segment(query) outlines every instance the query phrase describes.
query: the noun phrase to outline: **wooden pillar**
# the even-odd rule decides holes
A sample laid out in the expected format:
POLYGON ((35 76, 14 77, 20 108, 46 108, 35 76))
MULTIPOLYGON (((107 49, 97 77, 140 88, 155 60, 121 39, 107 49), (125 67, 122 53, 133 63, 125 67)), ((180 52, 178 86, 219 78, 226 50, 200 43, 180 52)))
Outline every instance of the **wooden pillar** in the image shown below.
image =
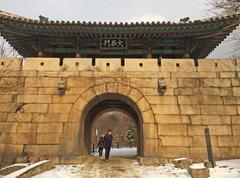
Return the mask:
POLYGON ((37 43, 38 53, 38 57, 43 57, 43 51, 42 50, 40 38, 38 36, 37 43))
POLYGON ((148 48, 147 58, 152 58, 152 49, 150 45, 148 48))
POLYGON ((77 41, 76 44, 76 58, 80 58, 81 56, 80 52, 80 48, 79 41, 77 41))

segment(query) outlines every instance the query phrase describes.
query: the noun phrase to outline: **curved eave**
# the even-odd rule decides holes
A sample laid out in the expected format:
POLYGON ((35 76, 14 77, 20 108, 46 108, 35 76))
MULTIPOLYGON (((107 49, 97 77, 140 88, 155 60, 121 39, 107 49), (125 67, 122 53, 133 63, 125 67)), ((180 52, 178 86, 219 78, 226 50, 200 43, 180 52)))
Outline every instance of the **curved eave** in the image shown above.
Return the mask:
POLYGON ((230 34, 240 23, 240 15, 236 14, 231 16, 220 17, 183 23, 166 22, 126 23, 105 23, 71 21, 73 22, 65 21, 43 21, 27 19, 22 17, 4 15, 0 14, 0 31, 2 35, 17 51, 24 56, 36 55, 36 51, 32 46, 28 46, 27 40, 35 40, 39 37, 53 38, 57 37, 71 39, 93 39, 105 37, 123 37, 133 39, 161 39, 165 38, 180 39, 189 39, 198 45, 194 58, 204 58, 230 34))

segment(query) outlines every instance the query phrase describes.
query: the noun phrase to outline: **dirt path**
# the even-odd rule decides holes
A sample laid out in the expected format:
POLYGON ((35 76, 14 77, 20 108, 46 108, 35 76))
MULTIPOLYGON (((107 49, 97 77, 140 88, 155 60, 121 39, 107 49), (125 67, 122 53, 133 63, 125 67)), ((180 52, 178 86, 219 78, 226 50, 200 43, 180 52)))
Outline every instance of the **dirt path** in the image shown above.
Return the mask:
POLYGON ((76 177, 91 178, 95 177, 100 178, 110 178, 114 177, 123 178, 127 177, 136 178, 140 177, 138 172, 134 169, 133 162, 136 160, 126 159, 128 158, 110 157, 112 158, 108 161, 110 162, 105 162, 103 158, 95 157, 90 157, 84 162, 84 166, 79 173, 76 174, 76 177))

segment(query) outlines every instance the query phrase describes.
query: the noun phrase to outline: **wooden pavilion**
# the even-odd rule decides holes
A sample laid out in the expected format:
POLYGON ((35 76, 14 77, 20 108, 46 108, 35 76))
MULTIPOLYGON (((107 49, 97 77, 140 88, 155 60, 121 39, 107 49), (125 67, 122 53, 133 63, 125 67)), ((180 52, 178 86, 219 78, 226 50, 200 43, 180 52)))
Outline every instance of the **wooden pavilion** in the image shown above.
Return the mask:
POLYGON ((162 57, 167 58, 192 58, 197 59, 207 57, 211 51, 223 41, 240 23, 240 15, 236 14, 231 16, 219 17, 193 21, 176 23, 172 22, 149 22, 145 23, 141 22, 131 23, 104 23, 72 21, 51 21, 46 18, 42 18, 39 20, 34 20, 1 11, 0 12, 0 34, 24 57, 34 57, 38 56, 67 58, 68 57, 98 57, 137 58, 149 58, 154 57, 158 58, 162 57))

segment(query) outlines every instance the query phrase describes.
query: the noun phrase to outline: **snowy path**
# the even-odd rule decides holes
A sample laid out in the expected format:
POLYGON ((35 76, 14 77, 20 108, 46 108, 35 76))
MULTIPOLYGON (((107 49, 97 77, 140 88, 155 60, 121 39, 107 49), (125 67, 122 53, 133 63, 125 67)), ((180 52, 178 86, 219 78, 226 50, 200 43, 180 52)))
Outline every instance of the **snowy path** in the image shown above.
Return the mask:
POLYGON ((73 166, 75 165, 69 166, 56 166, 56 168, 50 171, 41 174, 34 177, 35 178, 50 178, 48 177, 55 178, 105 178, 109 178, 116 177, 123 178, 128 177, 135 178, 140 177, 138 172, 133 165, 134 160, 123 158, 116 157, 112 157, 109 161, 110 162, 105 162, 103 158, 94 157, 90 157, 84 164, 73 166))
MULTIPOLYGON (((168 164, 165 166, 140 166, 137 162, 137 160, 132 158, 136 155, 136 148, 128 149, 130 148, 123 148, 119 149, 113 149, 111 152, 111 156, 109 162, 104 162, 104 156, 98 158, 97 154, 88 158, 83 164, 75 165, 57 165, 55 169, 46 172, 38 175, 33 178, 97 178, 131 178, 137 177, 140 178, 190 178, 190 175, 188 174, 186 169, 179 169, 174 167, 173 164, 168 164)), ((236 160, 231 160, 217 161, 217 167, 213 169, 210 169, 211 177, 209 178, 240 178, 240 159, 236 160)))

